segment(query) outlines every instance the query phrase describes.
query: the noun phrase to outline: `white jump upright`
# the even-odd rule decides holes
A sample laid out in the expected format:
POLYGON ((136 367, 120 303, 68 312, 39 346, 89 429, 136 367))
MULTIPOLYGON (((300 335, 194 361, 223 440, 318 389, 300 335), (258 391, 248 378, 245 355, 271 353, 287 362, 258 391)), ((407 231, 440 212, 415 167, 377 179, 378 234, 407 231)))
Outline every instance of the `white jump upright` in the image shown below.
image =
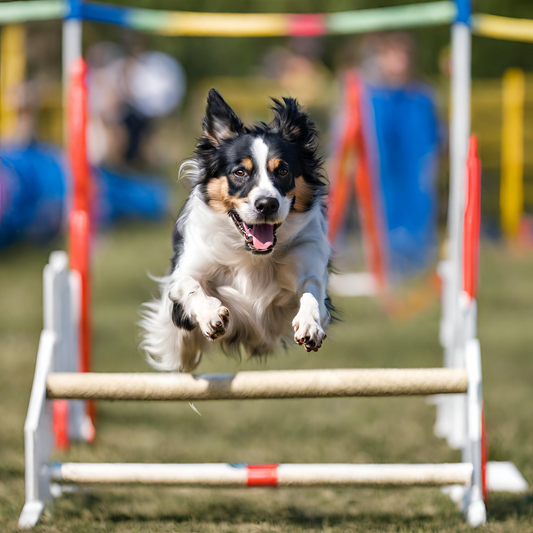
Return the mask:
POLYGON ((68 429, 70 439, 75 440, 88 440, 87 429, 93 429, 85 414, 84 401, 80 400, 46 400, 46 377, 51 372, 64 372, 77 373, 78 330, 79 286, 78 274, 69 270, 67 254, 61 250, 51 254, 49 262, 45 267, 43 276, 44 296, 44 327, 40 339, 35 374, 27 417, 24 428, 25 448, 25 487, 26 501, 19 521, 20 527, 28 527, 35 523, 41 514, 46 501, 50 499, 50 477, 46 467, 58 438, 53 430, 54 420, 62 416, 68 418, 61 425, 68 429))
POLYGON ((247 372, 217 375, 163 374, 114 374, 80 373, 68 361, 77 361, 76 334, 78 323, 71 307, 77 284, 68 272, 66 254, 54 251, 45 270, 45 328, 42 333, 25 432, 26 500, 19 522, 19 528, 28 529, 37 523, 48 501, 61 494, 61 484, 150 484, 205 487, 238 487, 271 486, 275 487, 352 486, 460 486, 464 488, 462 505, 466 519, 474 527, 485 522, 485 509, 483 500, 481 449, 481 371, 480 354, 475 339, 465 354, 467 364, 465 369, 341 369, 247 372), (84 436, 84 427, 92 427, 83 408, 76 411, 70 403, 89 399, 141 401, 180 401, 314 398, 369 396, 403 396, 428 394, 459 394, 468 399, 467 428, 469 438, 464 448, 463 462, 454 464, 289 464, 267 465, 193 464, 52 463, 54 402, 69 402, 70 425, 73 434, 84 436))
MULTIPOLYGON (((470 128, 471 56, 471 0, 456 0, 457 14, 451 30, 452 67, 450 143, 450 167, 447 258, 439 265, 438 271, 442 281, 442 314, 440 332, 440 340, 444 350, 444 366, 451 368, 464 368, 465 362, 463 356, 463 324, 461 307, 463 252, 463 220, 465 189, 465 176, 470 128)), ((437 403, 437 418, 435 428, 436 435, 445 439, 452 448, 459 449, 463 447, 466 439, 463 401, 462 397, 449 397, 437 403)))

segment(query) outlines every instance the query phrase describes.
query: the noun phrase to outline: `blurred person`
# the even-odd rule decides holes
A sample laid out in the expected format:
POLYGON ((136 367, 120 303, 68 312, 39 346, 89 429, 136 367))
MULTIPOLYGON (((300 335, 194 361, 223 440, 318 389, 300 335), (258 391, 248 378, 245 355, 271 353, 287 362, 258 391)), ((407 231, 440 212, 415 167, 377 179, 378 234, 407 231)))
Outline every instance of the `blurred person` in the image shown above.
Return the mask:
POLYGON ((38 124, 38 116, 40 108, 40 90, 38 80, 32 79, 9 87, 7 91, 6 97, 11 109, 15 111, 16 115, 15 127, 12 135, 6 139, 7 144, 27 145, 33 142, 37 136, 38 124))
MULTIPOLYGON (((46 242, 58 236, 65 227, 63 223, 71 205, 72 178, 67 159, 60 147, 43 143, 38 136, 41 131, 39 117, 52 93, 57 94, 59 102, 61 93, 57 75, 38 64, 34 68, 33 60, 29 62, 28 79, 11 86, 4 96, 16 112, 17 118, 13 134, 0 147, 0 249, 21 240, 37 243, 46 242)), ((147 174, 140 176, 127 172, 112 172, 97 163, 111 161, 111 154, 124 154, 128 144, 128 136, 122 124, 123 95, 120 82, 120 70, 110 67, 124 57, 121 48, 111 43, 101 43, 90 50, 89 59, 94 68, 90 70, 89 84, 99 89, 89 92, 92 120, 89 127, 89 142, 91 165, 91 177, 94 194, 90 213, 96 227, 104 226, 120 219, 159 219, 167 213, 169 195, 168 186, 157 176, 147 174)), ((165 108, 158 103, 158 110, 171 109, 177 100, 163 97, 165 108)), ((38 60, 48 57, 41 52, 32 52, 38 60)), ((50 112, 45 118, 50 119, 50 112)))
POLYGON ((321 59, 323 50, 321 41, 313 37, 293 37, 286 47, 280 46, 273 47, 262 57, 260 72, 264 76, 279 82, 281 89, 289 95, 305 101, 308 109, 312 109, 316 120, 317 112, 327 99, 331 86, 332 74, 321 59))
POLYGON ((127 36, 125 50, 111 43, 98 43, 89 52, 90 79, 91 131, 91 151, 93 163, 107 162, 117 165, 145 164, 147 159, 144 148, 153 130, 155 121, 169 114, 178 107, 185 94, 186 88, 186 75, 181 65, 173 58, 167 54, 155 51, 145 51, 142 41, 135 36, 127 36))
POLYGON ((407 33, 392 33, 390 34, 376 34, 367 36, 362 40, 359 52, 359 65, 358 69, 361 76, 369 85, 397 88, 406 87, 412 83, 416 83, 414 73, 415 46, 413 40, 407 33))
POLYGON ((101 42, 92 46, 87 52, 88 72, 89 123, 88 128, 88 156, 93 165, 107 164, 113 166, 119 166, 123 160, 127 137, 120 120, 120 111, 122 100, 120 85, 120 71, 113 66, 123 57, 124 52, 120 46, 110 42, 101 42))

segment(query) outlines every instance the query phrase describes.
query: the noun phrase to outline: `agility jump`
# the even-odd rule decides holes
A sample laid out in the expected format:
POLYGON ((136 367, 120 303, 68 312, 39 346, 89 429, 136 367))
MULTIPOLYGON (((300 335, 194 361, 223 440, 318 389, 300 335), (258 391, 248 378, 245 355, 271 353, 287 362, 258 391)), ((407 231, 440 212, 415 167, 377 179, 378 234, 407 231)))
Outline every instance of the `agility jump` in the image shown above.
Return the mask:
MULTIPOLYGON (((105 374, 76 372, 72 354, 76 353, 79 323, 72 307, 80 291, 79 274, 70 272, 65 252, 54 252, 45 270, 45 328, 41 335, 35 375, 25 428, 26 502, 19 521, 20 528, 32 528, 39 520, 47 501, 52 498, 52 485, 67 483, 88 484, 149 484, 206 487, 245 487, 268 486, 274 487, 339 486, 439 486, 458 485, 464 488, 463 510, 470 525, 476 526, 485 522, 486 514, 483 496, 485 490, 482 421, 482 390, 479 342, 474 336, 464 337, 464 367, 455 369, 339 369, 249 372, 230 374, 196 376, 188 374, 105 374), (243 400, 254 399, 424 395, 429 394, 458 394, 464 408, 466 441, 463 450, 463 462, 454 464, 383 464, 379 465, 327 464, 240 465, 218 464, 165 464, 51 463, 51 457, 57 437, 54 433, 52 421, 59 405, 69 418, 68 432, 71 438, 86 438, 87 420, 80 412, 86 399, 157 401, 243 400)), ((478 232, 479 198, 479 164, 472 151, 468 175, 469 192, 464 221, 465 232, 478 232)), ((477 240, 473 234, 465 258, 476 266, 477 240)), ((475 270, 465 269, 465 290, 475 291, 475 270)), ((472 299, 466 299, 465 318, 472 327, 473 310, 472 299)))
MULTIPOLYGON (((470 129, 469 112, 471 25, 470 1, 463 0, 322 15, 223 15, 156 11, 96 5, 75 0, 66 3, 46 0, 42 2, 14 2, 0 5, 0 24, 64 17, 64 74, 74 70, 69 121, 71 128, 71 162, 75 177, 75 195, 80 195, 71 217, 71 271, 66 253, 54 251, 44 272, 45 326, 40 339, 36 368, 25 429, 26 501, 19 522, 21 529, 35 526, 52 494, 52 483, 130 483, 205 486, 285 486, 348 485, 439 486, 457 484, 464 487, 461 508, 470 526, 485 524, 485 464, 480 347, 476 335, 476 285, 479 233, 480 167, 475 139, 469 144, 470 129), (450 256, 442 266, 444 299, 441 338, 446 353, 444 369, 330 370, 241 373, 229 376, 77 374, 89 370, 89 275, 88 168, 86 163, 84 65, 81 55, 81 20, 100 21, 164 35, 215 35, 231 37, 249 36, 346 34, 452 23, 453 78, 452 87, 451 162, 449 225, 450 256), (464 452, 462 463, 433 465, 241 465, 211 464, 193 465, 50 463, 55 443, 72 439, 90 440, 94 434, 92 409, 86 417, 84 399, 196 401, 200 400, 413 395, 450 394, 440 410, 436 431, 464 452), (54 416, 64 420, 59 435, 51 428, 54 416), (213 23, 219 15, 224 18, 224 24, 213 23)), ((474 26, 482 34, 502 39, 506 29, 491 30, 484 15, 477 15, 474 26)))
POLYGON ((472 526, 485 521, 485 507, 482 499, 483 485, 481 442, 481 362, 478 342, 473 338, 466 346, 466 367, 462 369, 341 369, 246 372, 231 374, 192 375, 188 374, 108 374, 76 372, 68 355, 75 352, 77 325, 70 310, 74 291, 79 291, 78 277, 69 270, 65 252, 54 252, 45 271, 45 292, 46 326, 41 335, 36 370, 25 428, 26 502, 19 521, 20 528, 34 527, 43 512, 46 502, 52 498, 52 485, 68 483, 83 484, 130 484, 208 487, 240 487, 389 486, 393 487, 461 485, 465 491, 464 513, 472 526), (67 405, 70 421, 68 428, 71 438, 84 438, 86 419, 78 414, 84 403, 78 400, 171 401, 229 400, 428 395, 426 394, 458 394, 467 399, 468 441, 461 464, 284 464, 276 465, 72 463, 52 463, 51 458, 56 438, 52 422, 57 405, 67 405))

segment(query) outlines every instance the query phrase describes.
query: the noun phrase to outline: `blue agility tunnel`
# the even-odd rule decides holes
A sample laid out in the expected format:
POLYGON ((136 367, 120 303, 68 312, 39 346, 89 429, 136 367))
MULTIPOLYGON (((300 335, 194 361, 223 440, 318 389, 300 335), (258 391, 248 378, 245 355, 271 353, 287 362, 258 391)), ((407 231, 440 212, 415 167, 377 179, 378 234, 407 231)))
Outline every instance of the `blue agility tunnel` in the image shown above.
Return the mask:
MULTIPOLYGON (((24 146, 7 146, 0 149, 0 247, 4 247, 14 242, 24 240, 36 243, 49 241, 61 233, 69 204, 70 176, 61 151, 54 147, 36 143, 24 146)), ((168 211, 169 195, 169 186, 158 177, 119 174, 105 169, 95 168, 93 174, 96 189, 93 215, 97 225, 105 225, 120 219, 137 218, 157 220, 163 218, 168 211)))

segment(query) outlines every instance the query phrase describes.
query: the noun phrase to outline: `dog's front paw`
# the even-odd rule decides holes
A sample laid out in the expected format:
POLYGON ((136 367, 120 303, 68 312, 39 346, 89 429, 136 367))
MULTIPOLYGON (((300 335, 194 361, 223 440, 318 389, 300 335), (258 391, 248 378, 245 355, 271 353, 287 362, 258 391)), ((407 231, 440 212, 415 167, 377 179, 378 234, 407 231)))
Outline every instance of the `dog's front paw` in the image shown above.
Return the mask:
POLYGON ((304 345, 307 352, 313 351, 316 353, 321 346, 323 341, 327 336, 319 323, 314 318, 302 316, 299 312, 293 321, 292 325, 295 332, 294 339, 299 346, 304 345))
POLYGON ((220 301, 215 298, 209 298, 209 305, 198 317, 198 322, 204 336, 213 341, 222 336, 226 333, 226 329, 229 321, 230 312, 226 307, 222 306, 220 301))

